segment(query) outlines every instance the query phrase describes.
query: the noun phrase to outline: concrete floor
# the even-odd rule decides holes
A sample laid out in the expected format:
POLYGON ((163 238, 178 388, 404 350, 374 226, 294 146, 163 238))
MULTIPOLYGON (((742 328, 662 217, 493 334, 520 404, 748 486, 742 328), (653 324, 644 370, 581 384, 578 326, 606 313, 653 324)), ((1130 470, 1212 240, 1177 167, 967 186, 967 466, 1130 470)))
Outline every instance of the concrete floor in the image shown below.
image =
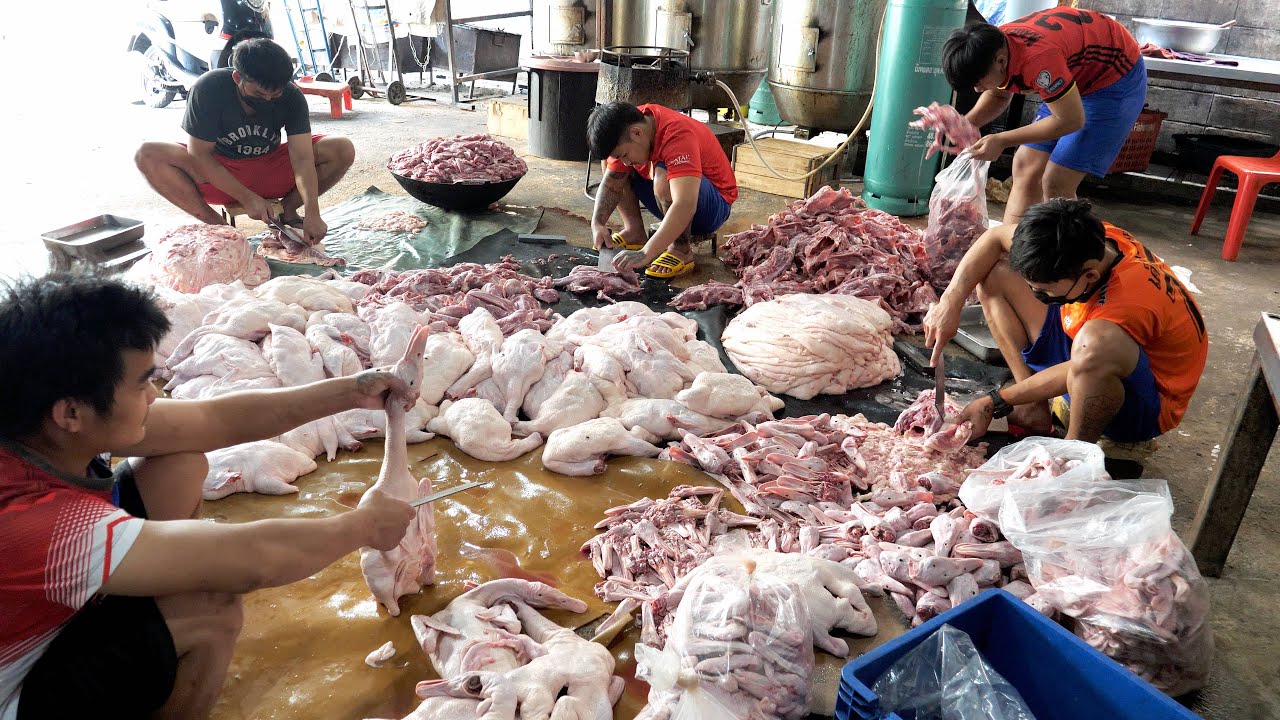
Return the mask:
MULTIPOLYGON (((1211 335, 1208 369, 1181 427, 1160 440, 1158 448, 1145 459, 1147 477, 1168 479, 1176 502, 1175 528, 1185 532, 1211 475, 1253 351, 1251 334, 1260 312, 1280 307, 1280 216, 1255 215, 1239 262, 1227 263, 1218 258, 1227 215, 1225 207, 1213 208, 1199 239, 1187 235, 1193 207, 1109 195, 1094 198, 1100 216, 1130 231, 1170 263, 1191 269, 1211 335)), ((132 166, 132 153, 142 140, 179 140, 182 101, 161 110, 126 104, 116 96, 103 96, 83 105, 88 109, 75 113, 53 113, 36 103, 20 103, 6 108, 14 127, 37 129, 7 151, 8 171, 0 182, 0 197, 5 198, 5 222, 0 227, 0 275, 40 271, 45 260, 38 233, 105 212, 145 220, 149 239, 187 219, 152 192, 132 166)), ((1191 703, 1207 719, 1280 718, 1280 625, 1267 618, 1280 584, 1280 460, 1275 460, 1261 478, 1223 578, 1210 581, 1218 653, 1211 686, 1191 703)), ((315 131, 351 136, 358 149, 357 167, 321 201, 332 205, 375 184, 386 191, 400 191, 384 168, 389 153, 434 136, 484 128, 484 111, 466 112, 421 101, 393 108, 381 100, 357 100, 356 111, 339 120, 328 119, 325 102, 311 98, 315 131)), ((581 192, 584 165, 527 158, 532 171, 506 199, 507 203, 562 209, 544 216, 543 231, 570 233, 574 241, 585 242, 590 204, 581 192)), ((780 209, 787 199, 744 189, 724 232, 738 231, 780 209)), ((697 283, 715 273, 704 264, 698 275, 679 284, 697 283)), ((510 143, 524 153, 524 143, 510 143)))

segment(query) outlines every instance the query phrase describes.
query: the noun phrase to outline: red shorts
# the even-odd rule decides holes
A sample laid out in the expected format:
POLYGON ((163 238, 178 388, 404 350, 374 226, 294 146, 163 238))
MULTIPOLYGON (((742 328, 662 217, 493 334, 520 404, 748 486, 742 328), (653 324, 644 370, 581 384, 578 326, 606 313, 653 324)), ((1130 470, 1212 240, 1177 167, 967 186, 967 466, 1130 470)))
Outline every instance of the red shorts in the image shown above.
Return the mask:
MULTIPOLYGON (((256 157, 233 159, 214 153, 214 158, 240 182, 253 192, 266 199, 280 199, 294 189, 296 184, 286 142, 268 154, 256 157)), ((238 201, 210 183, 199 183, 198 188, 206 203, 213 205, 237 205, 238 201)), ((312 135, 313 146, 325 135, 312 135)))

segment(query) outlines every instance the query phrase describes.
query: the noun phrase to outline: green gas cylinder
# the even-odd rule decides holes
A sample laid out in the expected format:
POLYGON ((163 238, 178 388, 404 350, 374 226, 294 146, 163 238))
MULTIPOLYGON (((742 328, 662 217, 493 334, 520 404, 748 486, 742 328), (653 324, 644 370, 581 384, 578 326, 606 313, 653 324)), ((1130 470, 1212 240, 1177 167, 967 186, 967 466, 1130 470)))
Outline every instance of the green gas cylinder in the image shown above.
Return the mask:
POLYGON ((901 216, 926 215, 934 176, 939 171, 940 155, 925 160, 929 132, 908 126, 914 118, 913 109, 934 102, 948 104, 953 93, 944 76, 942 66, 942 47, 948 36, 965 23, 967 0, 889 0, 884 20, 865 175, 863 197, 867 206, 901 216))

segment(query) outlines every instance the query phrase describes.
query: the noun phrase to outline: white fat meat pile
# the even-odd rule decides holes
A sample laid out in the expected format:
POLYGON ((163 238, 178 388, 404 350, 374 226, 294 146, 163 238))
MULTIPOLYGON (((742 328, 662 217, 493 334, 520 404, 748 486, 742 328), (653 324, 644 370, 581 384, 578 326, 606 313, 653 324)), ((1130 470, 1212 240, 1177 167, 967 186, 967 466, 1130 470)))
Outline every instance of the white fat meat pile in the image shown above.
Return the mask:
POLYGON ((801 399, 808 399, 820 394, 842 394, 852 389, 876 385, 901 373, 900 363, 892 348, 892 318, 874 303, 851 296, 795 294, 752 305, 733 319, 724 330, 721 343, 729 357, 744 375, 773 393, 785 394, 801 399))
POLYGON ((470 181, 499 182, 523 176, 528 170, 527 165, 511 147, 487 134, 471 134, 451 137, 437 137, 392 155, 387 167, 395 174, 414 179, 436 183, 449 183, 470 181))
POLYGON ((192 224, 178 227, 161 236, 152 247, 152 253, 129 270, 129 277, 150 284, 160 285, 184 293, 198 293, 207 286, 241 281, 251 287, 265 282, 271 275, 264 259, 257 257, 245 237, 234 228, 224 225, 192 224))

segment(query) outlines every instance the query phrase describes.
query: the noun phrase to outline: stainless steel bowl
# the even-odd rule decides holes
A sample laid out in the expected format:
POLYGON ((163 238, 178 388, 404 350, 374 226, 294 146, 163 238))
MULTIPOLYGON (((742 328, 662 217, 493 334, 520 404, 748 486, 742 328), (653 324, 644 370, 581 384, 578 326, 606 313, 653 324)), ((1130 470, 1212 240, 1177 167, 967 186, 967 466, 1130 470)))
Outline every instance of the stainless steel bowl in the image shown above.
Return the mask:
POLYGON ((1226 28, 1211 24, 1151 18, 1133 18, 1137 31, 1135 35, 1139 44, 1150 43, 1170 50, 1200 54, 1212 52, 1219 42, 1226 28))

